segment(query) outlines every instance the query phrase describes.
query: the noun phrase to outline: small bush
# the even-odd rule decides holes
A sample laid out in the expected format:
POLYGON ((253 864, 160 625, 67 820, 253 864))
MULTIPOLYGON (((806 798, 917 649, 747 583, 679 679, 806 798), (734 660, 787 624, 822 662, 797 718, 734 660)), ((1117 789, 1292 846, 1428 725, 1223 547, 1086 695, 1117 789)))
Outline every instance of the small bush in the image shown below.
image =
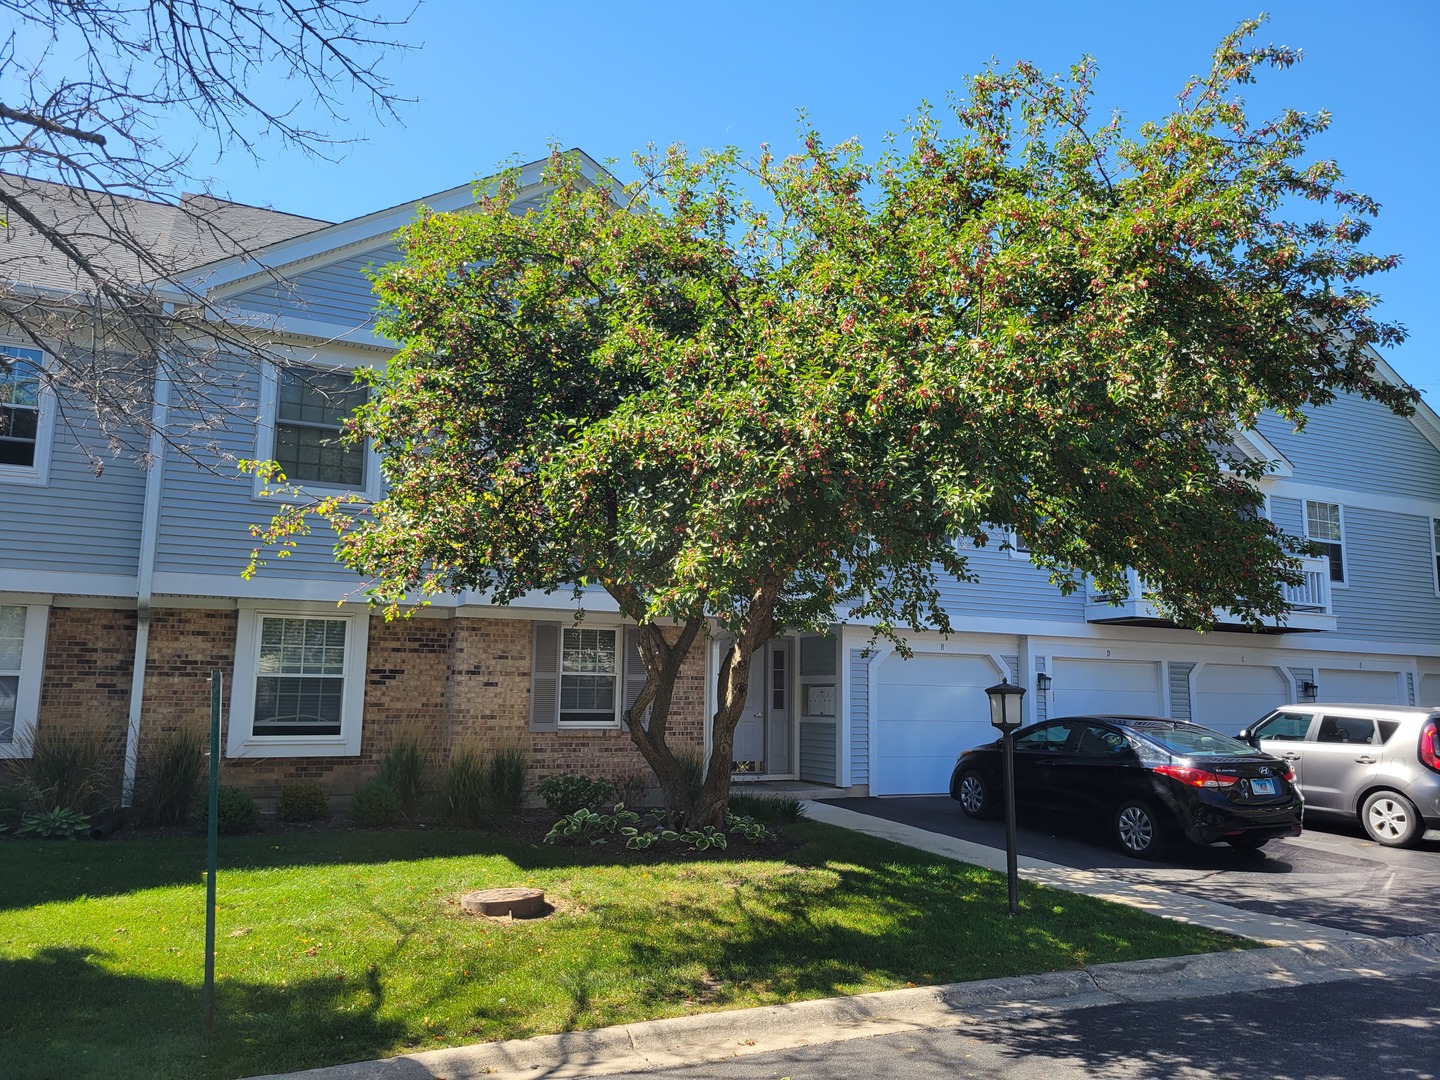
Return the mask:
POLYGON ((639 807, 645 805, 650 789, 650 784, 644 776, 636 774, 629 776, 618 782, 616 786, 621 799, 626 805, 639 807))
POLYGON ((429 769, 419 730, 402 727, 381 759, 379 776, 396 795, 402 812, 407 818, 413 818, 418 812, 428 788, 429 769))
POLYGON ((218 791, 217 814, 217 831, 226 834, 238 834, 253 831, 259 820, 259 807, 255 800, 245 792, 232 787, 221 786, 218 791))
POLYGON ((0 787, 0 833, 4 832, 18 824, 24 804, 24 796, 17 788, 9 787, 0 787))
POLYGON ((189 817, 205 785, 209 735, 195 727, 164 731, 156 738, 140 763, 136 807, 141 823, 153 825, 170 825, 182 823, 189 817))
POLYGON ((282 822, 294 823, 326 820, 330 814, 328 797, 320 786, 312 782, 297 782, 286 785, 280 790, 277 800, 277 815, 282 822))
POLYGON ((673 754, 679 766, 691 799, 698 797, 704 782, 705 762, 702 750, 686 747, 678 750, 673 754))
POLYGON ((527 755, 522 747, 514 745, 500 748, 488 757, 487 776, 491 806, 494 811, 502 815, 511 815, 519 810, 523 799, 527 769, 527 755))
POLYGON ((385 828, 394 825, 402 816, 400 801, 393 788, 383 779, 376 777, 363 784, 352 796, 349 811, 349 817, 353 824, 362 828, 385 828))
POLYGON ((745 793, 731 793, 728 802, 728 809, 731 813, 767 823, 792 823, 802 820, 806 813, 802 800, 787 796, 768 796, 745 793))
POLYGON ((16 831, 16 836, 40 839, 61 839, 73 841, 88 835, 90 828, 90 816, 64 807, 59 806, 43 811, 25 812, 16 831))
POLYGON ((441 779, 441 813, 444 820, 451 825, 467 828, 479 827, 489 823, 494 814, 490 794, 488 761, 479 747, 470 742, 453 747, 441 779))
POLYGON ((79 813, 88 813, 114 801, 119 776, 113 766, 119 759, 118 732, 97 723, 90 723, 76 730, 42 729, 29 741, 29 758, 9 759, 6 763, 26 799, 41 811, 63 808, 79 813))
POLYGON ((535 785, 535 792, 544 802, 549 811, 562 816, 569 815, 579 810, 591 808, 612 802, 616 794, 615 785, 608 779, 565 773, 544 777, 535 785))

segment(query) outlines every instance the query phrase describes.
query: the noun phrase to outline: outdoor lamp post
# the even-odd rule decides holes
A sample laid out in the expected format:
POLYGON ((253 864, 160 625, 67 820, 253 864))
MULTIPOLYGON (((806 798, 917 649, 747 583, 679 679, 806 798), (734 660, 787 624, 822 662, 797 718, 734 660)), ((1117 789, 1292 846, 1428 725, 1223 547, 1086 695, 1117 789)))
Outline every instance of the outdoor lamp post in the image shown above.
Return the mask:
POLYGON ((992 725, 1002 733, 1004 772, 1007 865, 1009 912, 1012 916, 1018 915, 1018 875, 1016 841, 1013 746, 1013 733, 1021 724, 1021 703, 1026 690, 1003 679, 1001 684, 989 687, 985 691, 989 699, 992 725))

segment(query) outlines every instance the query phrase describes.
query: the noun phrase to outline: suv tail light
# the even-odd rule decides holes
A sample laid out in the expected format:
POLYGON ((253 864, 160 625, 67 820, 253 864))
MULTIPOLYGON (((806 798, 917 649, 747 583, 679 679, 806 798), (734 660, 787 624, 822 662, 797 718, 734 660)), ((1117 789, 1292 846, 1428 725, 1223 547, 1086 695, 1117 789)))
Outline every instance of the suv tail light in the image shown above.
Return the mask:
POLYGON ((1186 785, 1201 788, 1223 788, 1235 785, 1238 781, 1238 777, 1217 774, 1200 768, 1174 765, 1159 765, 1153 767, 1152 771, 1168 776, 1186 785))
POLYGON ((1422 726, 1419 739, 1419 756, 1422 764, 1434 771, 1440 772, 1440 721, 1433 717, 1425 721, 1422 726))

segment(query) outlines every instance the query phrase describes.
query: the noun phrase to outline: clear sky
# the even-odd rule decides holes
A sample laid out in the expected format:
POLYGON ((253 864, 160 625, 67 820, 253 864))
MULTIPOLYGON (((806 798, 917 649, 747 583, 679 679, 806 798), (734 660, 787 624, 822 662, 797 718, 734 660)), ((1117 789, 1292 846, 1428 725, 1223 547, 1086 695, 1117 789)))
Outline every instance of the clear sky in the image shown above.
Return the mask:
POLYGON ((275 154, 258 168, 237 156, 216 163, 217 192, 245 202, 339 221, 471 181, 509 158, 541 158, 551 141, 618 162, 622 180, 631 152, 649 143, 791 149, 798 109, 805 108, 829 142, 854 135, 873 148, 925 99, 935 102, 992 59, 1004 65, 1024 57, 1055 73, 1089 52, 1099 63, 1097 114, 1117 107, 1136 123, 1167 112, 1188 75, 1206 70, 1215 43, 1242 19, 1270 12, 1260 39, 1302 48, 1305 61, 1288 71, 1268 73, 1248 94, 1254 117, 1286 106, 1333 113, 1333 128, 1312 148, 1340 163, 1350 185, 1382 203, 1371 247, 1404 256, 1400 269, 1374 280, 1386 301, 1379 314, 1408 328, 1411 338, 1386 359, 1440 409, 1440 215, 1436 208, 1440 3, 1435 0, 1189 0, 1063 0, 860 3, 851 0, 687 3, 683 0, 616 5, 587 2, 424 0, 401 36, 416 47, 387 68, 400 94, 417 100, 402 109, 403 126, 354 117, 368 141, 349 148, 337 164, 275 154))

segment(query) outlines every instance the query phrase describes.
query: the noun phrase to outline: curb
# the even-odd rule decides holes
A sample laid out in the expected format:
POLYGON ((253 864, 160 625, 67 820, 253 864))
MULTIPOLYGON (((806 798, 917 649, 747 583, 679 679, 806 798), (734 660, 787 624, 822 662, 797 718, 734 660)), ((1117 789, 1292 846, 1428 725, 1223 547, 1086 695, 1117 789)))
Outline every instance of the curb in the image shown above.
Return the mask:
POLYGON ((516 1080, 543 1075, 549 1080, 651 1070, 912 1030, 959 1027, 1000 1017, 1014 1018, 1129 1002, 1184 999, 1286 986, 1440 971, 1440 932, 1410 937, 1370 938, 1108 964, 1070 971, 901 990, 659 1020, 579 1032, 446 1049, 260 1078, 302 1080, 481 1080, 516 1080))

